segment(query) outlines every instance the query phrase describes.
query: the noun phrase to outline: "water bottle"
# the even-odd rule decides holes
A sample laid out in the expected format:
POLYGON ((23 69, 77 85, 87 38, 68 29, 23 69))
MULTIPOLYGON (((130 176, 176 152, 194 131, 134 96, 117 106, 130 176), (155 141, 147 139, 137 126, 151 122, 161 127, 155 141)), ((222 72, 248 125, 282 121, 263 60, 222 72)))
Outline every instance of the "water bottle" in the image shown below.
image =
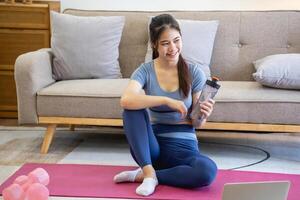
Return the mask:
POLYGON ((193 125, 194 127, 198 127, 202 122, 204 120, 204 116, 203 113, 200 112, 200 104, 208 100, 209 99, 213 99, 214 97, 217 93, 220 86, 217 82, 219 79, 216 77, 212 77, 212 80, 207 80, 205 85, 201 93, 199 98, 198 98, 197 102, 194 107, 190 115, 191 119, 192 119, 193 125))

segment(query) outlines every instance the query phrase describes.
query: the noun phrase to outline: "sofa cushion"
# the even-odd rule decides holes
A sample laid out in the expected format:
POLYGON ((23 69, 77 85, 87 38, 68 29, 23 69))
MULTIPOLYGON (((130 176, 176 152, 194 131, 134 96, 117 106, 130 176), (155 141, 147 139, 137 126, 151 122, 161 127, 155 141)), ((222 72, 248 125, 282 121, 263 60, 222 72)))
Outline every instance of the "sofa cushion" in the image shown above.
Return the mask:
POLYGON ((273 55, 265 57, 254 62, 254 64, 256 71, 253 75, 254 79, 263 85, 277 88, 296 89, 300 89, 300 54, 276 54, 278 55, 273 55))
POLYGON ((217 102, 214 107, 214 110, 212 114, 208 119, 208 121, 216 122, 239 123, 245 123, 268 124, 273 124, 290 125, 294 124, 295 125, 299 125, 300 115, 299 117, 300 107, 300 103, 288 102, 290 103, 282 102, 217 102))
MULTIPOLYGON (((184 20, 180 19, 177 20, 180 25, 182 36, 182 40, 183 44, 182 53, 183 57, 189 62, 193 62, 198 64, 204 72, 207 77, 210 77, 210 67, 209 69, 214 44, 215 36, 217 31, 218 25, 218 21, 206 21, 188 20, 184 20)), ((150 41, 148 41, 147 52, 145 58, 145 62, 149 62, 152 58, 152 50, 150 41)))
POLYGON ((76 117, 105 118, 121 118, 122 110, 120 106, 120 97, 123 92, 129 83, 129 79, 90 79, 85 80, 69 80, 57 82, 41 90, 37 94, 37 111, 39 116, 76 117))
POLYGON ((254 81, 219 81, 221 87, 215 98, 219 102, 247 102, 251 103, 264 102, 278 102, 289 103, 293 102, 296 103, 300 103, 300 96, 298 91, 290 90, 279 89, 267 87, 265 87, 258 83, 254 81))
POLYGON ((119 97, 127 86, 129 82, 129 79, 84 79, 82 80, 71 80, 59 81, 49 86, 44 88, 36 93, 40 96, 63 96, 78 97, 76 96, 83 97, 119 97))
POLYGON ((300 113, 300 96, 298 91, 292 90, 285 90, 265 87, 258 83, 253 81, 249 82, 243 81, 220 81, 221 88, 215 98, 216 102, 213 113, 209 118, 208 121, 221 122, 255 123, 269 124, 299 124, 300 118, 299 111, 300 113))
MULTIPOLYGON (((234 81, 220 81, 221 88, 215 98, 216 102, 213 113, 207 121, 222 122, 268 123, 297 124, 300 120, 300 105, 300 96, 295 90, 283 90, 265 87, 256 82, 234 81)), ((37 111, 39 116, 76 117, 99 118, 122 118, 122 109, 120 106, 120 98, 130 79, 117 79, 113 80, 99 79, 92 80, 73 80, 57 82, 45 88, 38 92, 37 101, 37 111)))
POLYGON ((119 64, 118 60, 119 56, 119 51, 118 49, 124 24, 125 18, 121 16, 117 16, 105 17, 101 16, 95 17, 83 17, 57 13, 52 11, 51 14, 51 28, 52 30, 51 45, 54 55, 53 66, 53 77, 58 80, 93 78, 120 78, 121 76, 119 64))

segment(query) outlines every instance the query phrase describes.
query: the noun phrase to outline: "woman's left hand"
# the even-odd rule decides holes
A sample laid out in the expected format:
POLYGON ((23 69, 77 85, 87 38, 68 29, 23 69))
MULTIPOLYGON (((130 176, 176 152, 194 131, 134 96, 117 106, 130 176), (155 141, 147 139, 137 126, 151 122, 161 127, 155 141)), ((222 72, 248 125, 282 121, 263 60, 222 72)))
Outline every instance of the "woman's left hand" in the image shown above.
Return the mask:
POLYGON ((212 99, 210 99, 200 104, 200 110, 202 114, 203 112, 204 117, 207 118, 210 116, 213 110, 213 105, 214 107, 215 101, 212 99))

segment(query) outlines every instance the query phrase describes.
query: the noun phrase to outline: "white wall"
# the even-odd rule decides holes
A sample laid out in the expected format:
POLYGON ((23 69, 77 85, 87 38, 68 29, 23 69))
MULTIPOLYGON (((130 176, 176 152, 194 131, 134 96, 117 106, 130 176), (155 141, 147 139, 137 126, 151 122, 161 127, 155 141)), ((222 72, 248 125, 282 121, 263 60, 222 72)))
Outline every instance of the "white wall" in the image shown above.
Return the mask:
POLYGON ((62 10, 69 8, 73 8, 95 10, 138 10, 142 11, 173 10, 300 10, 300 0, 238 0, 61 0, 61 4, 62 10))

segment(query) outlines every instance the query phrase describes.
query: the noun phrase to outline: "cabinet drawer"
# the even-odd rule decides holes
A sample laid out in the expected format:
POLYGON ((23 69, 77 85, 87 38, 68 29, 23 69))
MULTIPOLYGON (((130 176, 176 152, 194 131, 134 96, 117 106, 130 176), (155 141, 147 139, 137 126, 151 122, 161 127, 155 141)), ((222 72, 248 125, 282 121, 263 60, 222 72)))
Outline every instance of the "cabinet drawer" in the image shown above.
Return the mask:
POLYGON ((30 51, 34 51, 43 48, 49 47, 50 38, 48 30, 22 30, 4 29, 0 29, 0 65, 7 65, 14 64, 17 57, 22 54, 30 51))
POLYGON ((28 5, 24 4, 10 4, 0 3, 0 28, 20 28, 41 29, 49 29, 49 13, 48 4, 32 4, 28 5))
POLYGON ((16 90, 14 78, 14 71, 12 70, 3 70, 1 69, 2 67, 0 65, 0 106, 0 110, 5 111, 16 111, 17 109, 17 103, 16 90))

